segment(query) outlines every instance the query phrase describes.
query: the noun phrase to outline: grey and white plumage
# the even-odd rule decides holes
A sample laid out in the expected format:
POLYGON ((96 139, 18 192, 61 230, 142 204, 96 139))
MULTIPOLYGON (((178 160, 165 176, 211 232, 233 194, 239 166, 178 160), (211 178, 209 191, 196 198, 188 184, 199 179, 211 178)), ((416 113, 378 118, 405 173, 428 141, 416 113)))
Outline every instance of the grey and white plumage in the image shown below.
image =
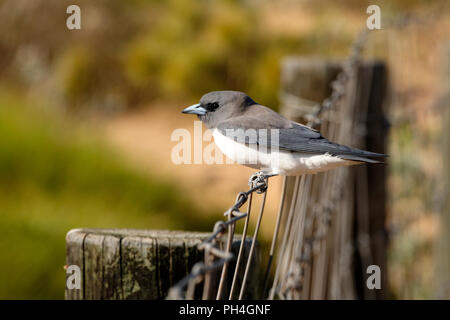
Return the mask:
POLYGON ((196 114, 208 129, 212 130, 215 143, 226 156, 237 162, 262 171, 266 174, 273 175, 297 175, 321 172, 337 167, 365 163, 379 163, 379 159, 387 155, 362 150, 334 143, 327 140, 318 131, 301 124, 288 120, 272 110, 257 103, 243 92, 233 91, 215 91, 206 94, 201 98, 199 103, 184 109, 182 113, 196 114), (245 132, 255 132, 256 136, 252 139, 245 132), (259 148, 264 143, 268 148, 259 148), (278 134, 272 135, 272 131, 278 134))

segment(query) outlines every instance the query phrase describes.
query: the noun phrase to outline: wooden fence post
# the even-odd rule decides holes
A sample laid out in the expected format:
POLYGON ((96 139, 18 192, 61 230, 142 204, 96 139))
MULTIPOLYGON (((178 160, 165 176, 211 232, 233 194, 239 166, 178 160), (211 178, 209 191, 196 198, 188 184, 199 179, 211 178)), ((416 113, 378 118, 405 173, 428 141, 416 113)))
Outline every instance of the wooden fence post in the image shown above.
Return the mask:
MULTIPOLYGON (((386 297, 386 261, 387 235, 385 230, 386 208, 386 166, 357 166, 352 168, 349 176, 341 176, 352 181, 345 181, 346 188, 353 188, 352 194, 341 199, 341 201, 355 201, 344 206, 334 203, 333 205, 345 208, 353 208, 354 212, 342 221, 335 216, 331 217, 335 224, 328 236, 331 237, 325 245, 321 257, 310 252, 308 262, 303 270, 302 299, 350 298, 369 299, 381 299, 386 297), (333 255, 330 247, 336 239, 344 239, 339 234, 339 227, 347 230, 350 235, 349 244, 345 252, 351 248, 349 258, 333 255), (368 276, 366 272, 368 265, 378 265, 381 270, 381 290, 369 290, 365 284, 368 276), (341 266, 351 264, 350 269, 341 266), (337 274, 333 271, 337 269, 341 269, 337 274), (318 270, 319 263, 323 266, 318 270)), ((385 153, 388 124, 383 109, 387 86, 387 71, 384 63, 373 61, 364 61, 358 68, 356 78, 350 93, 351 97, 346 100, 350 121, 354 121, 352 136, 358 137, 351 141, 353 146, 376 152, 385 153)), ((331 84, 341 70, 342 62, 316 59, 307 59, 290 57, 283 60, 281 75, 281 111, 288 118, 303 123, 307 122, 306 116, 312 114, 323 100, 331 95, 331 84)), ((332 133, 327 132, 329 121, 340 121, 339 111, 331 109, 328 120, 321 127, 322 132, 331 139, 332 133)), ((323 188, 323 174, 314 175, 311 192, 327 197, 316 187, 323 188)), ((308 220, 314 217, 306 217, 305 237, 313 237, 315 222, 308 220)), ((349 141, 335 141, 339 143, 349 144, 349 141)), ((289 178, 288 185, 292 184, 294 179, 289 178)), ((309 208, 313 212, 313 202, 309 208)), ((333 214, 339 215, 340 211, 333 214)), ((328 193, 331 201, 332 196, 328 193)))
MULTIPOLYGON (((66 238, 67 266, 76 265, 81 269, 81 289, 70 289, 66 286, 65 298, 69 300, 92 299, 164 299, 167 295, 169 289, 190 272, 195 263, 203 260, 203 253, 197 249, 197 245, 209 236, 209 233, 157 230, 109 229, 76 229, 68 232, 66 238)), ((256 277, 251 277, 247 289, 246 298, 254 298, 256 291, 256 277)), ((236 257, 240 244, 240 237, 236 235, 232 247, 232 251, 236 257)), ((244 258, 247 256, 250 248, 251 238, 248 237, 245 242, 244 258)), ((252 267, 256 268, 259 264, 259 246, 257 245, 256 258, 252 267)), ((229 270, 234 270, 234 260, 229 270)), ((233 274, 229 273, 228 280, 232 279, 233 274)), ((200 291, 196 296, 201 297, 200 291)), ((238 279, 242 279, 242 273, 238 279)), ((199 290, 203 287, 199 285, 199 290)))

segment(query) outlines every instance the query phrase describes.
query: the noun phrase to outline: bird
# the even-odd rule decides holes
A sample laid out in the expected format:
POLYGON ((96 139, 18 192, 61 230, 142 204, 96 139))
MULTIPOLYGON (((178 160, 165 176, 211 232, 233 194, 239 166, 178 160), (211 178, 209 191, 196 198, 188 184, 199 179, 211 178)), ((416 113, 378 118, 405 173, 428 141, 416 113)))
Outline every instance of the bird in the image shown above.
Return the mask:
POLYGON ((256 102, 243 92, 226 90, 210 92, 202 96, 199 102, 184 109, 181 113, 197 115, 199 120, 211 131, 216 145, 228 158, 240 164, 256 169, 266 177, 277 176, 297 176, 307 174, 315 174, 343 166, 349 166, 364 163, 380 163, 387 155, 363 150, 331 142, 321 135, 319 131, 307 126, 287 119, 273 110, 256 102))

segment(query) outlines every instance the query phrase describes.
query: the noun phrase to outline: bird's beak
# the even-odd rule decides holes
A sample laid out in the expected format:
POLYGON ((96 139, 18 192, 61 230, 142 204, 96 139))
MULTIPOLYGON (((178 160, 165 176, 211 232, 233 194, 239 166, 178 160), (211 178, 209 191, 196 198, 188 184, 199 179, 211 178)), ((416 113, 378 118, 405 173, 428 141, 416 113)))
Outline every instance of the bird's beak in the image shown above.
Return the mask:
POLYGON ((207 112, 207 110, 202 107, 201 106, 200 104, 197 104, 190 106, 186 108, 181 112, 185 114, 190 114, 205 115, 207 112))

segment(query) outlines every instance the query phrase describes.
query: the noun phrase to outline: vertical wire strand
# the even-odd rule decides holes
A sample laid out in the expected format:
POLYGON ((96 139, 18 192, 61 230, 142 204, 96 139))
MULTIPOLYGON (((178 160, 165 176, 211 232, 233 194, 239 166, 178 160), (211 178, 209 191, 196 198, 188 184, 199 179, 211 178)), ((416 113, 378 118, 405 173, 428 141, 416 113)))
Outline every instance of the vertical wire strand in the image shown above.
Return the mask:
POLYGON ((280 203, 278 212, 277 217, 276 224, 273 237, 269 254, 269 259, 264 278, 262 296, 264 298, 267 289, 268 281, 273 260, 274 253, 278 235, 281 222, 282 214, 283 214, 286 192, 287 182, 287 178, 285 175, 283 178, 283 184, 280 199, 280 203))
POLYGON ((254 233, 250 250, 244 275, 243 279, 239 296, 239 300, 243 299, 244 290, 245 291, 248 274, 253 258, 253 254, 256 242, 256 240, 259 230, 264 210, 266 199, 268 187, 268 184, 269 178, 266 178, 266 189, 263 196, 261 207, 254 233))
MULTIPOLYGON (((227 262, 225 262, 222 268, 222 272, 220 276, 219 287, 217 290, 217 293, 216 300, 218 300, 222 299, 222 295, 225 288, 225 280, 227 276, 228 268, 228 267, 230 263, 228 260, 227 262)), ((226 252, 229 253, 231 250, 231 245, 233 241, 234 231, 234 224, 230 224, 228 227, 228 235, 226 252)), ((228 216, 228 220, 231 220, 231 210, 228 216)))
MULTIPOLYGON (((306 201, 305 197, 307 196, 306 185, 307 180, 311 177, 308 175, 303 175, 300 180, 300 184, 296 201, 295 208, 293 214, 293 218, 292 222, 289 227, 288 231, 289 237, 287 242, 287 246, 285 250, 285 257, 289 257, 287 259, 283 259, 282 270, 285 276, 281 289, 287 289, 291 284, 293 280, 293 276, 297 267, 297 263, 291 263, 296 261, 298 252, 298 248, 300 241, 301 233, 300 226, 302 225, 303 215, 303 208, 305 205, 306 201)), ((288 295, 288 299, 292 299, 291 296, 288 295)))
POLYGON ((294 188, 291 201, 290 208, 287 221, 286 220, 286 224, 284 228, 285 232, 283 238, 281 247, 279 253, 279 258, 278 258, 276 271, 274 281, 270 292, 269 299, 272 300, 274 299, 275 291, 280 273, 280 269, 282 258, 281 260, 281 256, 284 252, 284 250, 286 243, 288 234, 287 229, 291 222, 298 192, 298 190, 300 182, 300 177, 296 175, 295 179, 294 188))
POLYGON ((246 237, 248 229, 250 218, 252 202, 252 197, 253 193, 250 193, 248 201, 247 216, 245 220, 244 228, 243 230, 241 242, 237 259, 233 278, 229 296, 229 300, 232 300, 235 288, 240 267, 240 264, 243 256, 245 241, 246 243, 246 237))
MULTIPOLYGON (((208 300, 210 297, 211 286, 212 278, 212 274, 208 272, 205 276, 204 284, 203 289, 202 300, 208 300)), ((204 257, 205 265, 208 266, 213 262, 211 261, 213 258, 210 252, 209 248, 205 248, 204 255, 204 257)))
MULTIPOLYGON (((223 265, 217 293, 216 300, 220 300, 222 297, 223 292, 225 287, 224 283, 227 275, 229 265, 229 261, 228 261, 223 265)), ((226 252, 228 253, 230 252, 234 234, 234 229, 235 225, 231 223, 228 227, 228 237, 227 241, 226 252)), ((232 216, 232 210, 230 210, 228 214, 228 220, 231 220, 232 216)))

